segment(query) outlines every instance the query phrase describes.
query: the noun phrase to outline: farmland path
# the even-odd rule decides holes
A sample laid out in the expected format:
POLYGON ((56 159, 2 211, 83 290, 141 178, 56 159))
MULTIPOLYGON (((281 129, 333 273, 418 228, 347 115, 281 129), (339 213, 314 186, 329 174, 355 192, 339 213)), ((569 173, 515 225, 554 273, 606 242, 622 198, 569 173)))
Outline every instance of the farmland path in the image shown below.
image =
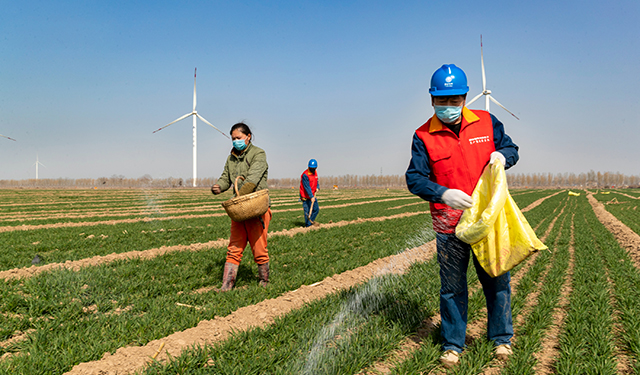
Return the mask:
MULTIPOLYGON (((40 273, 60 268, 78 270, 83 267, 95 266, 113 262, 118 260, 138 258, 145 259, 150 259, 170 252, 183 251, 201 251, 210 248, 216 248, 228 246, 228 240, 224 239, 220 239, 203 243, 196 243, 188 245, 165 246, 158 248, 120 253, 114 253, 102 256, 96 256, 89 258, 73 261, 67 261, 63 263, 52 263, 40 266, 34 266, 13 269, 4 271, 0 271, 0 279, 14 279, 30 277, 40 273)), ((301 227, 270 233, 268 234, 269 238, 276 236, 293 236, 297 234, 324 228, 330 228, 362 223, 389 220, 429 213, 426 211, 412 212, 381 217, 367 218, 348 221, 342 221, 334 223, 321 224, 317 227, 301 227)))
POLYGON ((619 220, 614 215, 607 211, 603 204, 593 197, 593 194, 587 192, 587 198, 593 209, 598 219, 614 236, 622 247, 626 249, 636 267, 640 269, 640 236, 619 220))
POLYGON ((260 327, 273 323, 275 318, 286 314, 310 302, 324 297, 339 290, 346 289, 366 281, 373 277, 391 273, 404 273, 414 262, 430 260, 436 252, 435 239, 426 244, 405 251, 399 254, 379 259, 367 265, 329 277, 317 283, 303 286, 296 290, 288 292, 277 298, 263 301, 257 304, 240 308, 228 316, 202 321, 197 326, 148 343, 144 346, 119 348, 113 355, 106 353, 101 360, 79 364, 65 374, 82 375, 101 375, 130 374, 140 369, 150 362, 152 356, 162 347, 155 360, 166 361, 169 355, 176 357, 185 349, 194 345, 217 342, 228 338, 232 331, 242 331, 255 327, 260 327))

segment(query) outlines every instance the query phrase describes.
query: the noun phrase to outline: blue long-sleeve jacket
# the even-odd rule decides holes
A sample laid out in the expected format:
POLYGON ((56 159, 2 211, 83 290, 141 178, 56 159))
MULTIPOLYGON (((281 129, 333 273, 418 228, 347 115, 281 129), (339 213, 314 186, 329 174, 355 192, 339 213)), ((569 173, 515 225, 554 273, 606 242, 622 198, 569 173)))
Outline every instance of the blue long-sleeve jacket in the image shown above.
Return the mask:
POLYGON ((313 197, 314 195, 314 194, 311 189, 309 178, 306 174, 306 173, 302 175, 302 179, 301 179, 303 187, 305 190, 305 191, 309 197, 313 197))
MULTIPOLYGON (((410 192, 430 202, 443 203, 441 198, 443 193, 449 188, 438 184, 430 180, 431 169, 429 156, 423 141, 414 133, 412 144, 412 157, 408 168, 405 175, 408 188, 410 192)), ((516 164, 519 158, 518 147, 505 132, 503 125, 495 116, 491 115, 493 130, 494 145, 496 150, 503 154, 506 160, 505 170, 516 164)))

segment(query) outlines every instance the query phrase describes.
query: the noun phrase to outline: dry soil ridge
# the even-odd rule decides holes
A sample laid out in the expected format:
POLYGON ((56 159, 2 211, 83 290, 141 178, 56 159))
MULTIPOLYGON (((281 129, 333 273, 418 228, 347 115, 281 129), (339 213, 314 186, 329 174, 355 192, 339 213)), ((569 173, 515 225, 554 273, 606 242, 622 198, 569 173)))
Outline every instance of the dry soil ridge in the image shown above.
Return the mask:
MULTIPOLYGON (((44 229, 60 228, 65 227, 77 227, 105 225, 130 224, 142 222, 161 221, 183 219, 204 218, 225 216, 225 213, 211 213, 207 214, 199 214, 172 216, 154 217, 146 217, 126 219, 119 219, 99 221, 94 221, 42 224, 11 226, 4 226, 0 227, 0 233, 4 232, 21 231, 44 229)), ((415 199, 415 197, 397 197, 384 199, 333 205, 322 205, 323 209, 337 208, 374 203, 408 199, 415 199)), ((299 207, 287 209, 273 209, 272 213, 300 211, 299 207)))
POLYGON ((260 327, 273 323, 274 319, 302 306, 306 303, 322 298, 331 293, 365 282, 373 277, 389 273, 403 273, 414 262, 430 259, 435 254, 435 240, 426 244, 395 255, 379 259, 365 266, 326 278, 320 282, 288 292, 277 298, 263 301, 257 304, 240 308, 228 316, 202 321, 197 326, 148 343, 144 346, 119 348, 113 355, 106 352, 100 361, 81 363, 66 374, 101 375, 130 374, 148 364, 152 357, 164 343, 163 349, 155 359, 166 362, 167 354, 176 357, 186 348, 194 345, 217 342, 225 339, 234 331, 242 331, 254 327, 260 327))
POLYGON ((607 211, 603 204, 593 197, 593 194, 587 192, 587 198, 593 209, 599 221, 611 232, 622 247, 626 249, 636 267, 640 269, 640 236, 619 220, 614 215, 607 211))
MULTIPOLYGON (((60 268, 78 270, 83 267, 95 266, 101 264, 110 263, 118 260, 138 258, 145 259, 150 259, 164 254, 169 252, 182 251, 199 251, 211 248, 216 248, 228 246, 228 240, 224 239, 220 239, 203 243, 198 243, 186 245, 165 246, 158 248, 120 253, 114 253, 102 256, 101 255, 74 261, 67 261, 63 263, 52 263, 40 266, 33 266, 13 269, 0 272, 0 279, 13 279, 29 277, 44 272, 60 268)), ((371 222, 389 220, 429 213, 425 211, 420 211, 387 216, 344 221, 333 223, 321 224, 317 227, 297 228, 269 233, 269 237, 286 235, 293 236, 296 234, 324 228, 331 228, 367 222, 371 222)))

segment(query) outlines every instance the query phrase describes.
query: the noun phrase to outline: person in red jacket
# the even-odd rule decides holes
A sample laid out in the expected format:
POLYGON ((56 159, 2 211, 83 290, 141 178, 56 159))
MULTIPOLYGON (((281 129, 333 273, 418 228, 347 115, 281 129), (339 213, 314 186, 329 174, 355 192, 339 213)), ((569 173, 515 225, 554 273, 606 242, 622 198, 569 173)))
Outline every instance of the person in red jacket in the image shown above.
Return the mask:
POLYGON ((318 176, 316 170, 318 165, 316 159, 311 159, 308 164, 308 168, 301 174, 300 191, 300 198, 302 202, 305 222, 305 226, 308 227, 312 225, 318 225, 315 220, 319 212, 319 206, 316 197, 316 193, 319 187, 318 182, 318 176))
POLYGON ((455 235, 455 228, 464 210, 473 206, 471 195, 486 165, 497 159, 508 169, 518 161, 518 147, 504 131, 504 126, 496 117, 486 111, 466 109, 467 79, 465 73, 453 64, 445 64, 433 74, 429 91, 435 114, 414 133, 412 148, 412 157, 405 175, 409 191, 430 202, 430 209, 436 237, 441 286, 440 293, 441 334, 443 342, 443 353, 440 360, 447 368, 457 364, 465 345, 467 318, 468 295, 466 274, 469 260, 472 259, 485 295, 488 315, 487 338, 496 345, 496 358, 506 360, 512 353, 510 341, 513 335, 511 304, 510 273, 494 278, 490 277, 479 264, 469 245, 459 240, 455 235))

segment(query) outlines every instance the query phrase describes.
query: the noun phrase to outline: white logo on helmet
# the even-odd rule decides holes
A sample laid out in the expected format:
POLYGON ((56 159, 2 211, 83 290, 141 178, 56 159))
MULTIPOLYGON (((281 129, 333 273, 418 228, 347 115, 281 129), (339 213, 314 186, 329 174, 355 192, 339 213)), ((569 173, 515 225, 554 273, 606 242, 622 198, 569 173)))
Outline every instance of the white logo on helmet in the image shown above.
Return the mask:
POLYGON ((453 83, 452 82, 454 78, 455 80, 455 76, 451 75, 452 76, 446 76, 444 86, 447 87, 453 87, 453 83))

